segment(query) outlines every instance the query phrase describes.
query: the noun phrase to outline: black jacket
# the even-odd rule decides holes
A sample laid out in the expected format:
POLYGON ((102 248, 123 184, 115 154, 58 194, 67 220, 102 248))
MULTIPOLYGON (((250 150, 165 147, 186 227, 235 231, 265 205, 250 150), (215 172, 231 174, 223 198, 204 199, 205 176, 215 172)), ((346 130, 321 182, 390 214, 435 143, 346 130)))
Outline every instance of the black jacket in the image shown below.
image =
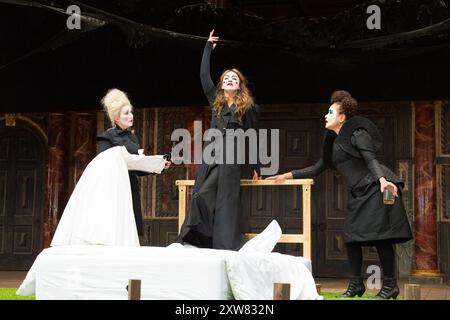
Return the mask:
POLYGON ((345 242, 358 242, 368 245, 373 245, 374 241, 383 240, 388 240, 393 243, 400 243, 412 239, 412 234, 404 207, 401 195, 401 190, 404 182, 389 169, 377 161, 376 153, 381 146, 381 137, 375 125, 368 119, 361 117, 353 117, 345 122, 338 135, 331 131, 327 132, 323 147, 323 156, 316 164, 310 167, 292 172, 294 178, 312 178, 328 168, 337 169, 346 178, 348 189, 347 213, 344 226, 344 234, 345 242), (380 189, 379 178, 384 177, 398 186, 399 196, 394 205, 384 205, 380 189))

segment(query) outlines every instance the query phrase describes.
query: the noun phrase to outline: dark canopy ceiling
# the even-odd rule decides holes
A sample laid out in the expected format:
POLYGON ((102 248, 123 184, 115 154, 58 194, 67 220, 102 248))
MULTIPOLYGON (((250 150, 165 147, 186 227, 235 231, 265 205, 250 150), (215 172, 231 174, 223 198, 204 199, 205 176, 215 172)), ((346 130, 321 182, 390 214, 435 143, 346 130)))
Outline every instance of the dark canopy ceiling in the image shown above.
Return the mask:
POLYGON ((0 112, 51 111, 94 109, 99 107, 98 101, 108 88, 119 87, 129 93, 135 107, 206 104, 198 77, 201 54, 208 33, 213 27, 222 40, 212 54, 212 77, 217 79, 223 69, 232 66, 242 69, 249 79, 251 87, 258 103, 294 103, 327 101, 331 91, 340 88, 348 89, 360 100, 397 100, 450 99, 450 90, 447 79, 450 72, 450 0, 421 1, 417 0, 383 0, 365 2, 320 0, 288 1, 222 1, 224 8, 192 0, 167 1, 121 0, 50 1, 0 0, 0 112), (378 4, 382 11, 381 30, 368 30, 366 26, 366 7, 372 3, 378 4), (72 4, 79 5, 83 17, 81 30, 67 30, 65 9, 72 4), (275 14, 270 15, 270 4, 275 14))

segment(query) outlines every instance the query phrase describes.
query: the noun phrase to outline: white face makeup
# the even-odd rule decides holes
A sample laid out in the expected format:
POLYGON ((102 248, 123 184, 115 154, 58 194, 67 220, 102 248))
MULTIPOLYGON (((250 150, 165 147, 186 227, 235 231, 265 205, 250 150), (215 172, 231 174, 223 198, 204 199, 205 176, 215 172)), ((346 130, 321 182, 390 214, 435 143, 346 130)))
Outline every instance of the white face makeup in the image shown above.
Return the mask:
POLYGON ((122 107, 119 115, 116 119, 116 123, 119 127, 123 129, 127 129, 131 127, 133 124, 133 115, 131 106, 127 105, 129 106, 126 106, 122 107))
POLYGON ((338 109, 339 111, 339 104, 338 106, 335 102, 328 110, 328 112, 325 116, 325 127, 330 130, 332 130, 337 127, 341 124, 338 119, 337 120, 339 114, 338 109))
POLYGON ((235 72, 231 71, 230 71, 226 73, 223 79, 222 88, 222 89, 227 90, 238 90, 240 87, 240 80, 238 76, 235 72))

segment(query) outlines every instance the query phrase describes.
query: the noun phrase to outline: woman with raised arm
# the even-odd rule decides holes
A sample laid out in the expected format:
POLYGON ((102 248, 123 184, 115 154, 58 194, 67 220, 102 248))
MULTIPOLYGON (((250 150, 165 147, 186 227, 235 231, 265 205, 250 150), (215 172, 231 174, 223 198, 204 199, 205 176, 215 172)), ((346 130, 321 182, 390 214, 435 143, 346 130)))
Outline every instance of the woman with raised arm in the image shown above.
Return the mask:
POLYGON ((294 179, 313 178, 328 168, 335 169, 342 173, 347 182, 349 194, 344 229, 344 234, 351 274, 348 290, 341 297, 349 297, 360 296, 365 292, 365 288, 362 277, 362 246, 375 246, 381 262, 384 277, 382 288, 375 297, 385 299, 396 298, 399 293, 394 270, 395 260, 395 253, 393 244, 405 242, 413 238, 401 197, 401 189, 405 184, 393 172, 376 160, 376 152, 381 146, 381 136, 377 128, 369 119, 356 116, 357 103, 347 91, 335 91, 332 96, 330 108, 325 116, 326 137, 324 141, 322 158, 313 166, 267 178, 280 182, 286 179, 294 179), (392 206, 383 202, 383 193, 386 189, 390 190, 397 199, 392 206))
MULTIPOLYGON (((250 176, 244 177, 244 166, 239 164, 235 156, 231 164, 225 160, 227 141, 233 140, 234 136, 228 134, 227 129, 240 129, 245 130, 258 128, 259 106, 255 104, 252 96, 248 88, 247 79, 239 70, 233 68, 224 71, 216 87, 213 82, 210 75, 210 58, 212 50, 216 47, 219 37, 214 36, 214 29, 210 34, 203 52, 200 70, 200 80, 207 99, 212 108, 211 129, 220 130, 223 137, 223 144, 219 146, 215 155, 222 157, 221 161, 208 161, 204 159, 198 170, 191 203, 187 217, 183 224, 177 241, 181 243, 187 243, 197 247, 221 249, 237 250, 244 244, 244 222, 241 215, 240 192, 240 177, 249 178, 252 174, 254 179, 259 179, 259 166, 257 162, 252 164, 250 176)), ((232 142, 236 152, 236 144, 232 142)))

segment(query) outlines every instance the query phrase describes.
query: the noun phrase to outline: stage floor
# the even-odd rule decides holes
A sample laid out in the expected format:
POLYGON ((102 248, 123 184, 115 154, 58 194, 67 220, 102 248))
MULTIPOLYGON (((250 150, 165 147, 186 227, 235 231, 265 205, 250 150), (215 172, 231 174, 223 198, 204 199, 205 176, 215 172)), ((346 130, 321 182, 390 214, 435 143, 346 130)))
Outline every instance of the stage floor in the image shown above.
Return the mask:
MULTIPOLYGON (((421 295, 424 300, 450 300, 450 285, 438 285, 434 284, 432 285, 422 284, 421 289, 421 295)), ((0 271, 0 288, 18 288, 23 281, 27 273, 28 272, 16 271, 0 271)), ((347 279, 331 278, 315 278, 316 283, 321 285, 321 290, 325 292, 344 292, 347 285, 347 279)), ((400 295, 403 295, 404 285, 405 281, 399 281, 399 286, 401 291, 400 295)), ((377 290, 369 290, 369 292, 377 293, 377 290)))

